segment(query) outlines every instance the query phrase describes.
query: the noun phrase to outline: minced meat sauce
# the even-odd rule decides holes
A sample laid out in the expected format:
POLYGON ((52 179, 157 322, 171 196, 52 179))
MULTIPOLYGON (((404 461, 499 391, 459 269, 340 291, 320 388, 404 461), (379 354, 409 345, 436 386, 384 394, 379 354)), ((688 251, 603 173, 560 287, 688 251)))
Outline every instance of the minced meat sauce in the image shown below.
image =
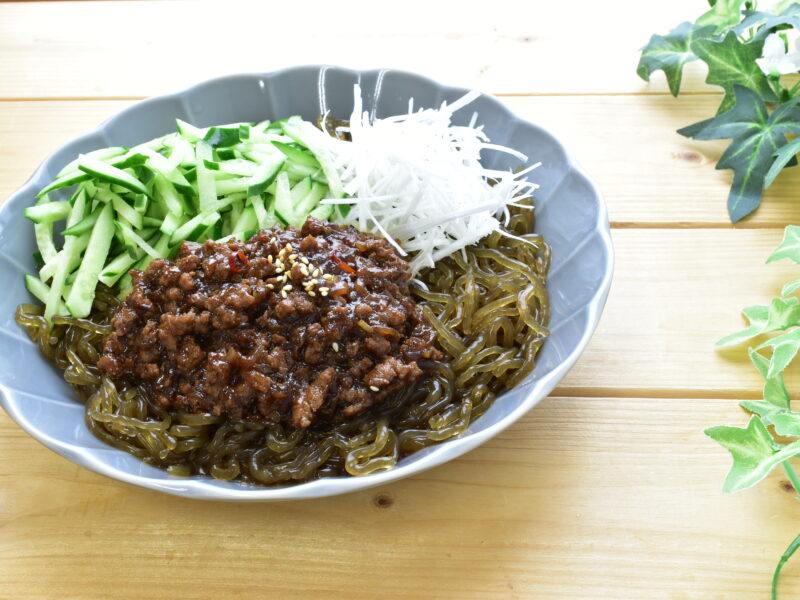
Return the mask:
POLYGON ((384 239, 310 218, 301 228, 263 230, 247 241, 184 243, 176 260, 154 260, 144 272, 133 272, 134 288, 116 311, 98 368, 112 378, 144 381, 157 405, 165 409, 218 414, 239 420, 282 422, 303 429, 318 420, 339 420, 352 418, 423 375, 417 361, 442 358, 435 346, 435 332, 409 294, 409 266, 384 239))

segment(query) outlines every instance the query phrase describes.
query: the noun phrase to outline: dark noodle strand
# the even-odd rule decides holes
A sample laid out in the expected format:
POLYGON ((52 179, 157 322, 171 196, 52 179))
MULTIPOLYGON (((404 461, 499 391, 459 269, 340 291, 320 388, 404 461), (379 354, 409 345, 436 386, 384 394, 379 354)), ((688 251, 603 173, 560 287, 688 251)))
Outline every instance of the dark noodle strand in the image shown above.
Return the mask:
POLYGON ((93 311, 87 319, 59 316, 48 326, 40 306, 21 304, 15 318, 45 356, 64 372, 64 377, 85 401, 85 422, 97 438, 175 476, 205 474, 215 478, 270 485, 343 475, 363 475, 391 468, 404 456, 466 432, 471 422, 489 409, 499 393, 519 383, 535 368, 535 356, 548 335, 549 303, 544 283, 551 255, 541 236, 533 233, 533 210, 516 208, 508 224, 508 236, 495 232, 481 242, 438 262, 436 267, 423 273, 413 291, 438 335, 439 345, 447 357, 441 361, 420 364, 428 375, 350 422, 316 425, 302 431, 271 423, 234 422, 214 415, 163 411, 151 402, 147 389, 102 377, 96 367, 113 312, 120 302, 109 288, 99 285, 93 311))

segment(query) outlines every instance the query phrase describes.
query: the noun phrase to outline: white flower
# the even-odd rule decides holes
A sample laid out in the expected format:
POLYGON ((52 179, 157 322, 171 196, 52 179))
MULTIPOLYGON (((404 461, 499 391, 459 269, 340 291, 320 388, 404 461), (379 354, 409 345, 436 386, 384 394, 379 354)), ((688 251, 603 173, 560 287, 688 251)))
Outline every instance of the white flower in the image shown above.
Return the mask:
POLYGON ((767 75, 772 76, 777 76, 796 72, 800 71, 800 37, 795 42, 795 52, 787 52, 784 42, 780 35, 773 33, 766 38, 763 48, 763 56, 755 61, 763 72, 767 75))

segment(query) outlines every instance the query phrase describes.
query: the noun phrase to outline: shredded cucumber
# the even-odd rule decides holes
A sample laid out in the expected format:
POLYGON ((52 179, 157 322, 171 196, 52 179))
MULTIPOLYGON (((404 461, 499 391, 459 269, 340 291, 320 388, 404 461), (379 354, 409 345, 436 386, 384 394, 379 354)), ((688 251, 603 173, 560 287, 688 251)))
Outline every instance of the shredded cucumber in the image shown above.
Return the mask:
POLYGON ((42 189, 35 204, 25 209, 25 216, 33 222, 40 276, 26 275, 26 285, 31 294, 46 305, 45 317, 63 313, 81 317, 89 315, 98 282, 115 288, 122 298, 132 286, 129 269, 144 269, 153 258, 171 257, 182 242, 235 238, 245 240, 259 230, 279 224, 300 226, 310 214, 323 220, 334 215, 333 207, 320 204, 321 198, 340 195, 341 184, 329 157, 315 145, 311 124, 295 117, 276 122, 236 123, 201 128, 177 119, 175 132, 130 148, 117 146, 84 153, 63 167, 51 183, 42 189), (51 201, 50 192, 63 193, 75 185, 77 189, 68 200, 51 201), (55 238, 54 224, 65 222, 62 235, 55 238))

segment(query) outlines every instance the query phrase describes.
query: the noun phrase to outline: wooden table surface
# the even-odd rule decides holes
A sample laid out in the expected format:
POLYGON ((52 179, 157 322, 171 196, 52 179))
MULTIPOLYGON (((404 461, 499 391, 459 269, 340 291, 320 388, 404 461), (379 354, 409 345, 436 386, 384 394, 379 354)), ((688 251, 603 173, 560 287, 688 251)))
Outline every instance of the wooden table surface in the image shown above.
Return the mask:
MULTIPOLYGON (((778 472, 754 489, 731 496, 720 492, 730 457, 701 433, 709 425, 747 422, 736 401, 760 395, 760 383, 741 349, 717 352, 712 342, 741 326, 740 307, 767 302, 798 270, 787 264, 762 264, 788 224, 800 224, 800 168, 788 171, 768 193, 757 215, 734 227, 724 211, 730 172, 713 170, 725 142, 690 142, 674 130, 714 114, 720 89, 705 85, 702 65, 689 65, 683 97, 672 99, 659 73, 649 85, 635 77, 638 50, 654 32, 662 33, 705 10, 703 0, 579 2, 496 0, 479 11, 466 4, 411 0, 382 7, 378 2, 263 3, 123 1, 0 3, 0 200, 8 197, 52 150, 145 96, 171 92, 216 75, 322 62, 360 68, 384 66, 413 70, 453 85, 472 86, 498 95, 515 112, 550 129, 568 146, 603 192, 610 209, 617 268, 605 313, 588 350, 553 394, 507 431, 466 456, 418 476, 362 493, 311 501, 253 505, 190 501, 132 487, 86 471, 38 444, 0 411, 0 599, 120 599, 299 598, 766 599, 773 566, 788 542, 800 531, 800 510, 788 481, 778 472)), ((800 565, 788 564, 783 583, 784 599, 800 595, 800 565)), ((787 379, 797 389, 800 379, 796 371, 787 379)))

